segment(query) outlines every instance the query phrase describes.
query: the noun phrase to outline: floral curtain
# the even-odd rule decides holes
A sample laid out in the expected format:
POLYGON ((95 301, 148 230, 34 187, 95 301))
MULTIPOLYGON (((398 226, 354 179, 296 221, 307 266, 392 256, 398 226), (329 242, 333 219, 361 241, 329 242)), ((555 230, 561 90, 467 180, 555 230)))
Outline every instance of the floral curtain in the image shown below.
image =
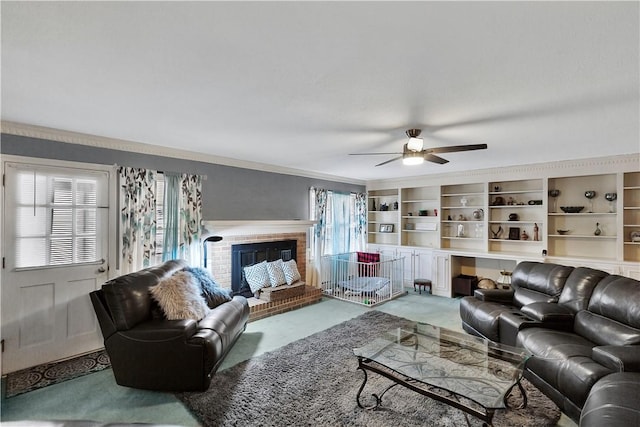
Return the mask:
POLYGON ((356 250, 364 251, 366 248, 367 214, 367 198, 365 193, 355 193, 355 228, 356 250))
POLYGON ((184 259, 192 265, 200 265, 201 248, 200 239, 202 232, 202 176, 195 175, 171 173, 167 172, 165 176, 165 191, 164 195, 165 205, 165 239, 163 247, 163 260, 176 259, 184 259))
POLYGON ((155 264, 156 236, 156 171, 127 167, 118 168, 120 183, 120 223, 121 249, 120 270, 121 274, 127 274, 155 264))
POLYGON ((322 189, 310 187, 310 202, 311 210, 310 214, 311 220, 317 221, 313 227, 311 239, 312 259, 310 265, 310 285, 320 287, 320 271, 321 257, 324 252, 325 237, 327 220, 327 197, 328 193, 326 189, 322 189))

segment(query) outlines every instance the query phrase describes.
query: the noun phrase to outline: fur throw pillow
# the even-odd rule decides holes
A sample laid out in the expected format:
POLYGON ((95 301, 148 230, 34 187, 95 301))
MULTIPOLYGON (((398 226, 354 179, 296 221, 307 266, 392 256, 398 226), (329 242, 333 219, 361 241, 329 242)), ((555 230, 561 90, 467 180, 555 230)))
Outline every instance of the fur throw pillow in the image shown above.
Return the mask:
POLYGON ((224 289, 217 284, 211 275, 206 269, 198 267, 187 267, 183 270, 194 276, 196 280, 199 284, 201 289, 201 293, 210 308, 214 308, 226 302, 231 301, 231 291, 228 289, 224 289))
POLYGON ((168 320, 174 320, 187 319, 200 320, 208 314, 210 310, 201 294, 201 290, 194 276, 184 271, 181 271, 176 273, 154 286, 150 287, 151 297, 158 302, 168 320))

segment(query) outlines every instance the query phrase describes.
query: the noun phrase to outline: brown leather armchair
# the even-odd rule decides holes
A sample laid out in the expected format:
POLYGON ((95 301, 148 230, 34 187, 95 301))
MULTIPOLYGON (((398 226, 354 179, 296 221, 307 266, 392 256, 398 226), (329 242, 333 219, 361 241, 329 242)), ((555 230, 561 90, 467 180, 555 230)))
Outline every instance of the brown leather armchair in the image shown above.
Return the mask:
POLYGON ((116 381, 120 385, 143 389, 181 391, 205 390, 209 387, 212 377, 235 342, 245 329, 249 314, 247 299, 239 296, 211 310, 210 314, 199 322, 192 320, 167 320, 155 302, 150 296, 149 289, 163 279, 184 268, 187 263, 175 260, 166 262, 161 265, 125 275, 106 282, 101 289, 89 294, 102 331, 106 351, 109 356, 116 381))

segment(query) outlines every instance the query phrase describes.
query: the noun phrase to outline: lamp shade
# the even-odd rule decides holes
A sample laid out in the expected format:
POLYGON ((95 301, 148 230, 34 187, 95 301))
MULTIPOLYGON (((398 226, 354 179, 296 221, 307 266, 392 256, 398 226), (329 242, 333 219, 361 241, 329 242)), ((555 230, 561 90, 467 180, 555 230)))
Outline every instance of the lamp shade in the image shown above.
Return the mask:
POLYGON ((403 164, 406 165, 418 165, 423 163, 424 159, 422 155, 418 155, 420 156, 405 156, 402 160, 403 164))
POLYGON ((407 148, 410 150, 415 151, 421 151, 423 148, 423 142, 422 138, 412 137, 409 140, 407 144, 407 148))

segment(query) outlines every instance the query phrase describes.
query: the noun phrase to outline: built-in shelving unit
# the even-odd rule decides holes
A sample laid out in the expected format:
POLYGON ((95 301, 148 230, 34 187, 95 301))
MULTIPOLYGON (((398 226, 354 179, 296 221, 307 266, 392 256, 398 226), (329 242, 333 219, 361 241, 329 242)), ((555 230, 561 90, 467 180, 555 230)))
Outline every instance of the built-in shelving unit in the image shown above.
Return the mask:
POLYGON ((415 277, 432 278, 434 295, 452 296, 452 278, 459 274, 471 274, 498 280, 502 271, 510 271, 519 262, 528 260, 550 262, 574 266, 586 266, 640 280, 640 171, 638 154, 598 159, 589 159, 447 174, 438 174, 391 182, 375 181, 370 184, 370 210, 369 241, 373 249, 405 258, 405 282, 410 285, 415 277), (394 222, 397 234, 378 233, 379 224, 394 222), (564 212, 561 207, 582 206, 580 212, 564 212), (389 212, 378 212, 380 202, 390 205, 389 212), (393 203, 399 201, 399 211, 393 211, 393 203), (594 196, 587 199, 585 192, 594 192, 594 196), (377 209, 373 210, 371 204, 375 198, 377 209))
POLYGON ((598 169, 592 167, 579 169, 565 175, 566 169, 551 167, 556 176, 537 176, 529 171, 505 174, 498 170, 494 176, 504 175, 507 179, 476 180, 467 182, 458 178, 450 185, 440 178, 432 184, 402 186, 388 189, 371 189, 369 193, 369 243, 384 245, 393 245, 403 248, 440 250, 458 256, 486 256, 504 259, 524 259, 541 260, 547 257, 550 261, 589 265, 612 272, 640 276, 640 172, 626 166, 623 171, 597 163, 598 169), (560 208, 569 206, 583 207, 578 212, 565 212, 560 208), (380 225, 393 224, 393 230, 387 233, 380 230, 380 225), (587 199, 585 192, 592 192, 596 195, 587 199), (588 170, 603 170, 597 174, 590 174, 588 170))
POLYGON ((606 193, 615 193, 617 186, 616 174, 586 176, 554 178, 548 180, 549 190, 558 190, 557 203, 550 201, 551 209, 548 213, 548 227, 547 231, 549 255, 554 256, 588 257, 598 254, 598 258, 605 259, 617 259, 617 214, 611 211, 611 205, 604 197, 606 193), (580 211, 571 213, 563 212, 562 207, 583 207, 580 211), (589 199, 584 196, 587 191, 595 191, 595 197, 589 199), (557 211, 552 207, 557 205, 557 211))
POLYGON ((623 256, 625 261, 640 262, 640 172, 630 172, 624 174, 623 181, 623 247, 623 256))
POLYGON ((494 252, 520 254, 541 254, 544 241, 544 231, 546 207, 542 179, 533 179, 529 180, 489 182, 489 192, 488 248, 489 252, 494 252))
POLYGON ((398 244, 398 239, 399 233, 398 229, 399 207, 399 193, 398 189, 392 189, 390 190, 384 190, 370 191, 368 194, 368 227, 367 231, 369 243, 382 244, 398 244))
POLYGON ((441 208, 442 212, 441 227, 441 248, 448 249, 462 249, 476 251, 483 251, 486 247, 486 235, 484 214, 487 204, 485 187, 483 183, 465 184, 441 186, 441 208))
POLYGON ((405 188, 401 190, 401 227, 402 233, 401 240, 401 244, 407 246, 439 247, 439 215, 440 203, 439 196, 440 192, 438 186, 432 186, 430 187, 423 187, 405 188))

